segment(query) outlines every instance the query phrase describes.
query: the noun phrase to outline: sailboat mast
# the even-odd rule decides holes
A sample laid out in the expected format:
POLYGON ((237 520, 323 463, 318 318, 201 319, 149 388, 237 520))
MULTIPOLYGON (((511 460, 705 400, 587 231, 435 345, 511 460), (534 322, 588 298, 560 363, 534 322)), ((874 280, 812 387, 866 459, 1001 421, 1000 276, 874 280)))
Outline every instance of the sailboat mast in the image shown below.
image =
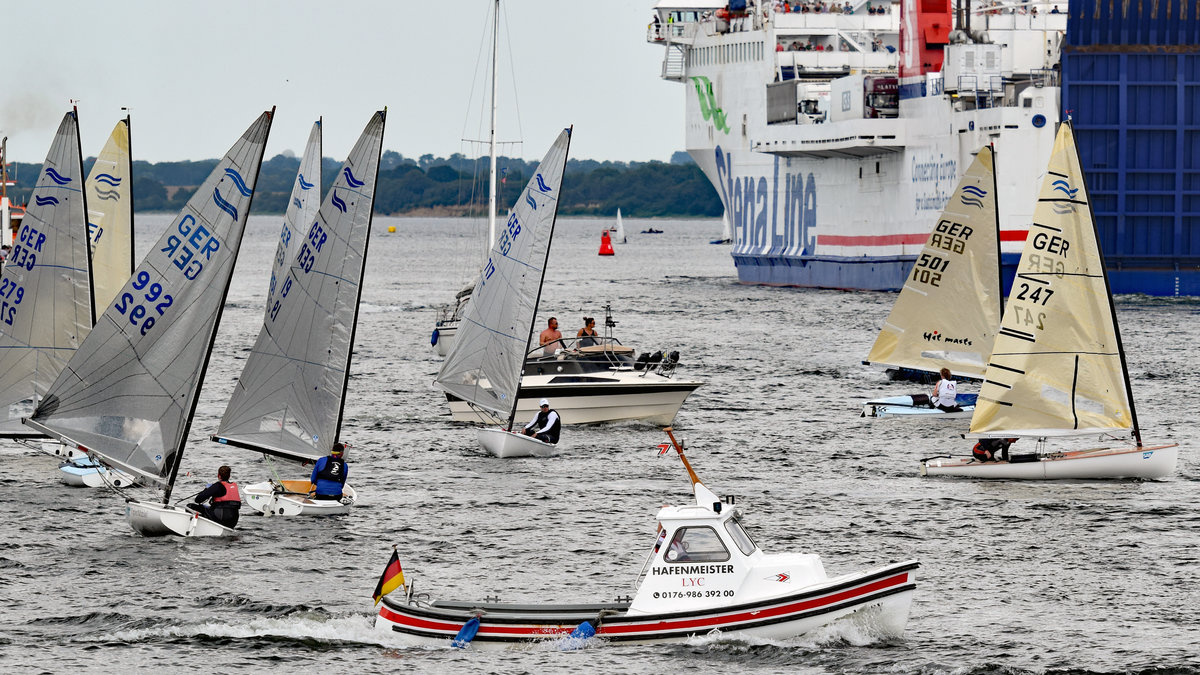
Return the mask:
MULTIPOLYGON (((178 438, 179 448, 174 454, 171 471, 165 487, 162 502, 164 506, 168 506, 173 488, 182 460, 183 452, 200 398, 198 390, 193 396, 190 409, 178 438)), ((224 285, 221 300, 217 305, 217 316, 211 328, 207 348, 198 376, 198 382, 203 382, 211 357, 212 349, 221 320, 232 278, 232 271, 236 266, 240 244, 229 263, 231 272, 224 285)), ((259 150, 257 161, 253 166, 260 167, 266 144, 265 139, 259 150)), ((257 191, 251 191, 244 212, 249 213, 252 207, 253 199, 257 191)), ((271 108, 266 133, 269 138, 270 127, 273 122, 275 107, 271 108)))
POLYGON ((133 179, 133 162, 131 126, 131 117, 128 113, 125 119, 128 157, 129 174, 127 178, 129 182, 129 273, 131 277, 136 268, 137 264, 136 252, 134 244, 136 228, 135 227, 133 179))
MULTIPOLYGON (((341 398, 339 406, 333 441, 335 445, 340 439, 340 430, 343 422, 347 391, 353 354, 353 350, 357 329, 357 324, 363 287, 364 272, 360 270, 357 294, 354 305, 354 314, 351 325, 341 398)), ((374 209, 372 204, 372 208, 368 216, 368 220, 362 254, 363 258, 363 270, 365 268, 369 247, 371 227, 374 209)), ((379 173, 378 168, 375 173, 375 183, 372 189, 372 196, 376 195, 379 173)), ((383 127, 386 127, 386 106, 383 111, 383 127)), ((382 139, 385 128, 380 128, 380 136, 382 139)), ((382 143, 379 144, 380 158, 382 151, 382 143)))
MULTIPOLYGON (((1117 350, 1120 360, 1125 389, 1130 411, 1132 426, 1132 432, 1138 448, 1143 446, 1131 385, 1125 353, 1117 319, 1114 301, 1104 253, 1097 222, 1092 204, 1090 189, 1087 184, 1086 172, 1081 170, 1080 174, 1084 189, 1088 197, 1089 213, 1095 239, 1098 256, 1100 260, 1100 272, 1103 278, 1107 295, 1113 331, 1116 338, 1117 350)), ((1072 142, 1078 166, 1083 167, 1073 126, 1068 118, 1063 124, 1067 124, 1071 131, 1072 142)))
MULTIPOLYGON (((87 189, 82 189, 81 194, 81 205, 83 212, 86 258, 89 291, 87 295, 89 307, 90 325, 94 327, 97 319, 94 292, 95 285, 94 279, 92 243, 92 235, 89 221, 90 216, 87 204, 87 189)), ((80 161, 79 170, 81 184, 87 185, 83 174, 83 158, 79 128, 78 113, 77 106, 73 106, 73 118, 76 131, 77 145, 80 161)))
POLYGON ((489 247, 496 241, 497 169, 496 136, 497 118, 496 86, 497 80, 498 25, 500 0, 495 0, 493 23, 493 43, 491 65, 490 103, 489 162, 489 197, 488 216, 489 234, 487 242, 489 247))
MULTIPOLYGON (((555 207, 551 222, 551 234, 547 241, 547 246, 538 287, 538 291, 533 306, 530 322, 526 330, 527 335, 526 346, 522 354, 522 360, 528 354, 532 338, 532 332, 535 324, 547 266, 553 239, 553 229, 556 222, 559 207, 561 201, 561 193, 559 198, 555 199, 555 207)), ((507 428, 511 430, 515 419, 519 395, 513 397, 513 399, 508 420, 507 428)), ((566 157, 569 157, 569 148, 573 133, 573 125, 568 128, 567 145, 564 151, 563 170, 565 174, 566 162, 566 157)))
MULTIPOLYGON (((1001 245, 1001 223, 998 208, 995 208, 996 254, 997 274, 997 292, 998 316, 1003 317, 1005 306, 1005 290, 1003 280, 1003 265, 1001 245)), ((992 154, 993 202, 998 198, 997 177, 997 171, 998 163, 994 144, 988 143, 992 154)))

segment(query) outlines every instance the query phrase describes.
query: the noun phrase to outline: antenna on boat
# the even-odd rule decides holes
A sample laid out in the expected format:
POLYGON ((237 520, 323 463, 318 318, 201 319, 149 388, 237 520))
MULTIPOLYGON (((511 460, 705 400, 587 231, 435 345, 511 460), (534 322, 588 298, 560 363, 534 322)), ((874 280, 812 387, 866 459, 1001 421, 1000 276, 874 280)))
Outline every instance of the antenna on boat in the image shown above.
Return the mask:
POLYGON ((680 457, 685 467, 694 486, 702 483, 693 469, 685 455, 682 444, 673 436, 673 427, 668 426, 663 428, 670 439, 672 444, 680 457))

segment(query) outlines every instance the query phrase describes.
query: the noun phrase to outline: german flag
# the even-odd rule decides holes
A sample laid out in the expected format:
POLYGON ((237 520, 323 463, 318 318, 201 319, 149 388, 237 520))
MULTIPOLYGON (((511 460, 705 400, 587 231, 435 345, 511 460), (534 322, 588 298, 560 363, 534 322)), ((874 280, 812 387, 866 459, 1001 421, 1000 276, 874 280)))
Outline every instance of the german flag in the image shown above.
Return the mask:
POLYGON ((393 549, 392 554, 378 583, 373 595, 375 606, 379 603, 383 597, 398 588, 405 585, 405 581, 402 569, 396 549, 393 549))

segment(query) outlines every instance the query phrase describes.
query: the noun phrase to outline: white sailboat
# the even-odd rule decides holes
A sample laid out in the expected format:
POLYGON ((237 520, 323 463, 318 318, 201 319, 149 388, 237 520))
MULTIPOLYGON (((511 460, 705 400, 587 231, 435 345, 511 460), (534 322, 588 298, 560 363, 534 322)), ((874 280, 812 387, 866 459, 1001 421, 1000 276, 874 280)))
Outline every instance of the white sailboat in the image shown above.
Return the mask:
MULTIPOLYGON (((984 145, 964 175, 929 236, 864 364, 883 365, 903 373, 937 373, 945 367, 958 377, 982 379, 1000 321, 1003 294, 1000 263, 1000 243, 993 150, 984 145)), ((862 416, 936 415, 942 418, 969 417, 974 408, 975 394, 958 394, 956 412, 945 412, 933 406, 926 394, 878 398, 865 403, 862 416)))
MULTIPOLYGON (((112 302, 132 273, 134 265, 134 224, 130 117, 117 123, 97 158, 84 185, 88 203, 88 227, 91 250, 93 303, 99 313, 112 302)), ((110 482, 121 488, 135 482, 134 477, 108 468, 88 458, 79 449, 56 442, 43 443, 43 451, 66 457, 69 461, 60 466, 61 478, 67 485, 85 487, 102 487, 110 482)))
POLYGON ((95 313, 93 304, 87 218, 88 212, 76 111, 64 115, 40 173, 22 224, 0 277, 0 438, 43 438, 43 434, 21 424, 21 418, 31 414, 94 325, 95 313))
MULTIPOLYGON (((381 110, 372 117, 342 168, 315 217, 297 222, 312 222, 309 228, 295 231, 302 237, 289 266, 283 270, 278 291, 216 432, 212 440, 302 464, 311 463, 329 454, 340 434, 364 272, 386 113, 381 110)), ((334 515, 348 512, 358 498, 353 488, 346 484, 340 500, 313 500, 309 496, 313 486, 306 477, 302 480, 276 480, 253 484, 241 489, 247 504, 258 512, 277 515, 334 515)))
POLYGON ((142 535, 229 536, 234 530, 171 504, 171 497, 239 249, 273 115, 270 110, 259 117, 226 154, 149 252, 59 375, 26 424, 37 431, 79 448, 94 458, 163 488, 161 505, 127 498, 127 517, 132 527, 142 535))
POLYGON ((931 458, 921 461, 921 475, 1013 479, 1161 478, 1175 473, 1177 445, 1145 446, 1142 441, 1106 269, 1082 168, 1070 123, 1064 121, 1059 130, 1035 212, 971 424, 969 438, 1037 438, 1034 454, 1013 455, 1006 461, 978 461, 968 457, 931 458), (1057 451, 1045 449, 1045 439, 1092 435, 1131 435, 1133 442, 1126 447, 1057 451))
POLYGON ((620 208, 618 207, 616 215, 615 237, 613 239, 613 243, 627 243, 627 239, 620 208))
POLYGON ((556 218, 560 188, 570 142, 571 130, 566 128, 558 137, 519 196, 493 247, 474 289, 453 348, 439 371, 436 382, 442 389, 504 425, 504 428, 484 428, 479 431, 479 442, 484 449, 498 457, 541 456, 552 454, 556 446, 511 431, 515 418, 525 357, 529 347, 556 218))
POLYGON ((322 120, 318 119, 314 124, 310 133, 285 214, 275 256, 272 262, 272 269, 265 308, 264 321, 269 320, 277 302, 277 294, 288 275, 287 268, 294 259, 300 233, 307 232, 321 206, 322 164, 322 120))

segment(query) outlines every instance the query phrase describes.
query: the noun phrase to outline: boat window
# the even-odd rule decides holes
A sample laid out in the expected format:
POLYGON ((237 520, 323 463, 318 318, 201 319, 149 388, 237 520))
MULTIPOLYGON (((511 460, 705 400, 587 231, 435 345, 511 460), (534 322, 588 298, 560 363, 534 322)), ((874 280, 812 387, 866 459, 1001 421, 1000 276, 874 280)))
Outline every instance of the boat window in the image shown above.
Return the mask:
POLYGON ((714 529, 710 527, 685 527, 679 529, 667 547, 663 558, 669 562, 720 562, 729 560, 731 556, 714 529))
POLYGON ((756 547, 753 541, 742 527, 739 518, 735 517, 725 521, 725 527, 731 536, 734 542, 744 555, 748 555, 752 554, 756 547))

